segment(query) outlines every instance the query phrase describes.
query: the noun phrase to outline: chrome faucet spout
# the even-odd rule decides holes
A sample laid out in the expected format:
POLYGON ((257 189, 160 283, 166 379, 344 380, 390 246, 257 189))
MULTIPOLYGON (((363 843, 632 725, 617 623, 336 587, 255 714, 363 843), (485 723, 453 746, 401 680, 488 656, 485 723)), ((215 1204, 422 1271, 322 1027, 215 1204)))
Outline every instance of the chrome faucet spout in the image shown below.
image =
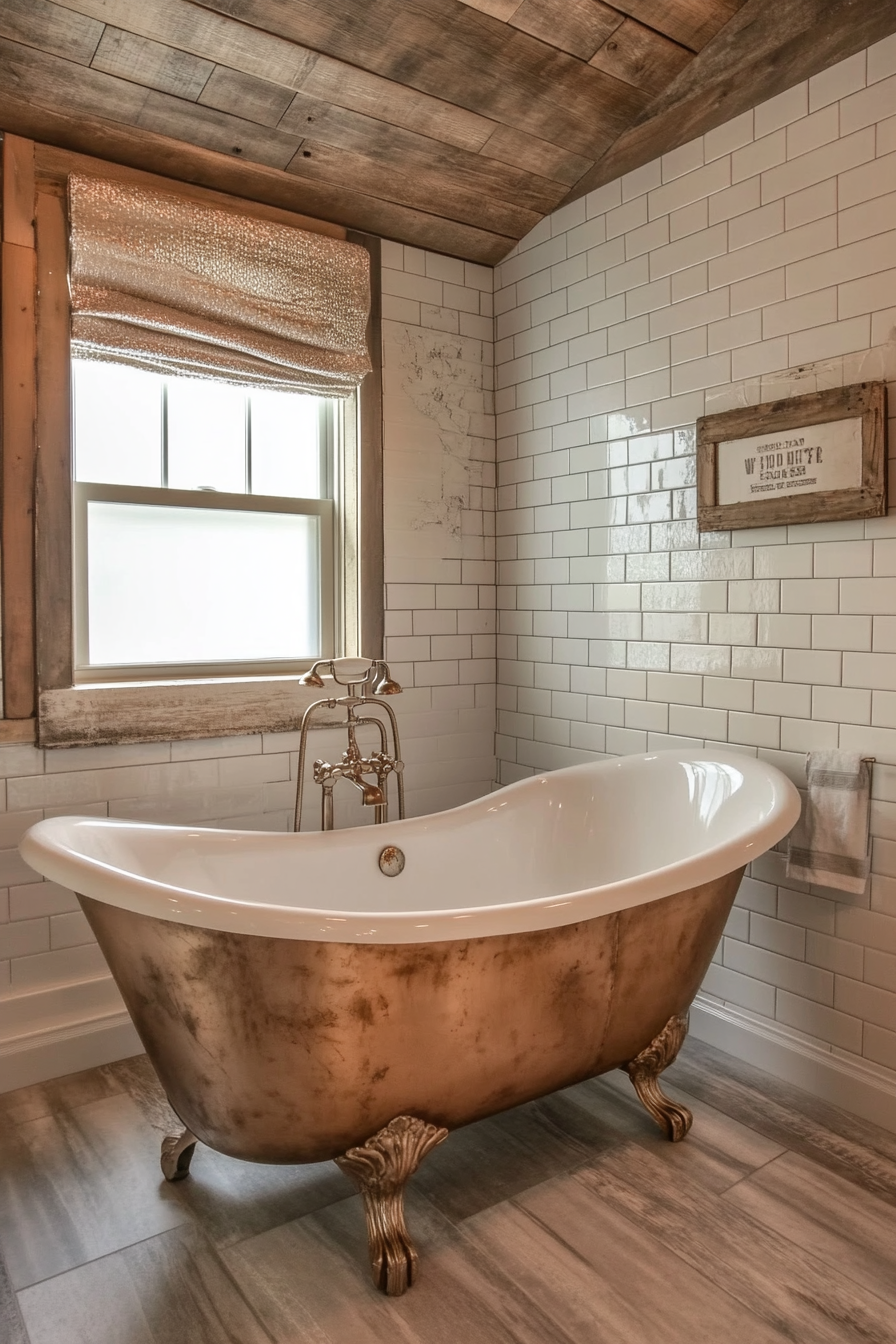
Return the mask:
POLYGON ((360 779, 353 778, 346 776, 362 793, 362 804, 366 806, 382 806, 385 801, 383 790, 378 786, 367 783, 360 779))

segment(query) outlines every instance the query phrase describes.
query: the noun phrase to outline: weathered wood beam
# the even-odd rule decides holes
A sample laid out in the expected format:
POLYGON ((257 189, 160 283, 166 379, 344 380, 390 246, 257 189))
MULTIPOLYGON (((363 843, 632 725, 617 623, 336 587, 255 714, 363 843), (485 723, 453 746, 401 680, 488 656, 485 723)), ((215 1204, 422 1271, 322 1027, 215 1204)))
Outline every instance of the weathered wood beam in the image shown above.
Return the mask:
POLYGON ((567 195, 565 204, 681 145, 896 31, 896 3, 892 0, 749 0, 732 20, 633 126, 625 131, 567 195))
MULTIPOLYGON (((385 626, 384 603, 384 525, 383 462, 384 440, 382 326, 382 248, 379 240, 350 234, 348 239, 367 247, 371 261, 371 306, 368 319, 367 338, 373 368, 359 389, 357 430, 363 451, 354 455, 356 476, 354 485, 360 507, 357 552, 354 558, 359 591, 358 653, 370 658, 383 657, 385 626)), ((351 557, 346 554, 342 563, 347 570, 351 557)))
POLYGON ((0 178, 2 182, 2 210, 0 214, 0 224, 2 240, 28 249, 35 249, 34 197, 35 181, 33 146, 19 137, 9 136, 4 144, 0 161, 0 178))
MULTIPOLYGON (((70 747, 205 738, 293 730, 316 695, 314 689, 300 686, 297 677, 270 678, 123 684, 103 687, 81 686, 40 692, 38 744, 43 747, 70 747)), ((321 711, 321 726, 338 722, 335 712, 321 711)), ((11 740, 0 732, 0 742, 11 740)))
POLYGON ((38 192, 36 205, 37 261, 37 400, 35 462, 35 610, 41 614, 36 629, 37 684, 40 690, 61 688, 72 684, 73 635, 72 631, 71 404, 70 300, 68 285, 68 226, 63 198, 44 190, 38 192))
POLYGON ((32 743, 36 741, 36 719, 31 717, 26 719, 0 719, 0 744, 23 743, 32 743))
POLYGON ((492 266, 506 254, 517 239, 441 218, 425 211, 401 206, 358 191, 299 178, 291 174, 247 162, 139 128, 128 127, 103 118, 70 114, 41 106, 23 97, 12 96, 0 87, 0 128, 41 142, 246 199, 447 254, 492 266))
POLYGON ((33 491, 36 397, 35 321, 36 261, 34 226, 34 173, 33 144, 20 136, 6 135, 2 144, 3 211, 0 250, 0 479, 3 500, 0 515, 4 589, 2 609, 3 713, 8 719, 28 719, 35 713, 35 682, 33 526, 33 491))

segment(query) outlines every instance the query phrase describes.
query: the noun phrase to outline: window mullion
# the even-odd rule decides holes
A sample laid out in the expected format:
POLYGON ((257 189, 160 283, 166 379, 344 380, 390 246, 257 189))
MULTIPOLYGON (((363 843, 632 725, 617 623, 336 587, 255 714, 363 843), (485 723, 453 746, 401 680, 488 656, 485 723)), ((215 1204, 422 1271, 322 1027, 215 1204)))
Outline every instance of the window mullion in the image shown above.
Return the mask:
POLYGON ((334 498, 334 426, 335 404, 332 400, 321 399, 319 406, 319 431, 318 438, 319 460, 319 478, 321 485, 321 495, 330 498, 334 498))
POLYGON ((247 393, 245 400, 245 431, 246 493, 251 495, 253 490, 252 475, 252 395, 247 393))
POLYGON ((168 385, 167 380, 162 383, 162 441, 161 445, 162 459, 161 483, 163 488, 168 488, 169 467, 168 458, 168 385))

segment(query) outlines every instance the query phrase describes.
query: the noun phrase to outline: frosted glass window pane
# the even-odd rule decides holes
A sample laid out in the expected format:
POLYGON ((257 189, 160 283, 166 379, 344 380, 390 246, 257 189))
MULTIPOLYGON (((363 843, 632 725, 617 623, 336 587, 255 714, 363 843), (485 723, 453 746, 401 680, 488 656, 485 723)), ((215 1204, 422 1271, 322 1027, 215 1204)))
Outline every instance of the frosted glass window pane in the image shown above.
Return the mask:
POLYGON ((73 411, 75 458, 75 480, 157 487, 162 484, 162 378, 158 375, 120 365, 73 359, 73 411))
POLYGON ((302 658, 319 656, 319 519, 302 515, 88 501, 88 624, 89 662, 92 666, 302 658))
POLYGON ((251 401, 252 487, 253 494, 286 496, 298 498, 321 498, 319 429, 321 398, 273 391, 252 392, 251 401))
POLYGON ((245 423, 245 390, 222 382, 181 378, 168 379, 168 486, 175 489, 212 489, 225 492, 244 493, 246 488, 245 423))

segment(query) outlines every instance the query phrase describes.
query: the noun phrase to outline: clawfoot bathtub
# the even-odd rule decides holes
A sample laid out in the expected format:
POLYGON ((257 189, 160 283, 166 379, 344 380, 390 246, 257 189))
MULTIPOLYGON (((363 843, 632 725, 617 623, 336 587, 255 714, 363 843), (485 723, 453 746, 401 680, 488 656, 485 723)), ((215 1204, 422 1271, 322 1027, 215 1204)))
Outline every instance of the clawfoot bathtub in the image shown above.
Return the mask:
POLYGON ((228 1155, 261 1162, 298 1163, 334 1158, 363 1193, 375 1281, 388 1293, 401 1294, 413 1279, 417 1259, 404 1222, 402 1189, 422 1158, 454 1128, 614 1068, 626 1068, 643 1103, 673 1141, 686 1135, 692 1116, 663 1095, 657 1080, 685 1039, 688 1008, 710 962, 746 864, 781 839, 799 816, 799 795, 781 773, 749 756, 670 751, 587 764, 532 778, 447 813, 330 834, 271 835, 63 817, 42 821, 22 840, 21 853, 36 870, 76 891, 184 1131, 164 1144, 163 1169, 169 1180, 186 1176, 196 1139, 228 1155))

